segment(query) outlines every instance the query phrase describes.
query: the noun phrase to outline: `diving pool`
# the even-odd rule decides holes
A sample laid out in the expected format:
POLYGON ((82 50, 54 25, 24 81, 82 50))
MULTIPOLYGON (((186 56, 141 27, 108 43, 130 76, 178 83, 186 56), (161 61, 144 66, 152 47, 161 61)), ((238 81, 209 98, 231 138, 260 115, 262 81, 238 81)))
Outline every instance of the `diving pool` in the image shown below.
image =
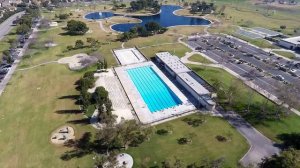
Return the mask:
POLYGON ((127 68, 127 72, 130 78, 139 92, 151 113, 163 110, 164 109, 176 106, 180 104, 182 104, 182 102, 176 95, 165 83, 158 75, 153 69, 151 66, 144 66, 136 68, 128 69, 127 68))

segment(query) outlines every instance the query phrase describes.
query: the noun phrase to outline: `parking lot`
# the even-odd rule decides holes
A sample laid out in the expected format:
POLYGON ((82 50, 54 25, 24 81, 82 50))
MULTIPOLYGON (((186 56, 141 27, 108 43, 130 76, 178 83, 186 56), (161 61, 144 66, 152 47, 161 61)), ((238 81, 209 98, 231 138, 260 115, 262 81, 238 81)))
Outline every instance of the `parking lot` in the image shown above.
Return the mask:
POLYGON ((300 91, 300 63, 298 62, 289 61, 283 58, 248 44, 235 38, 229 36, 213 35, 207 36, 199 36, 196 38, 190 38, 188 42, 190 46, 213 59, 221 64, 226 67, 247 79, 252 81, 256 85, 274 95, 280 96, 278 94, 280 89, 289 87, 294 86, 296 92, 300 91))

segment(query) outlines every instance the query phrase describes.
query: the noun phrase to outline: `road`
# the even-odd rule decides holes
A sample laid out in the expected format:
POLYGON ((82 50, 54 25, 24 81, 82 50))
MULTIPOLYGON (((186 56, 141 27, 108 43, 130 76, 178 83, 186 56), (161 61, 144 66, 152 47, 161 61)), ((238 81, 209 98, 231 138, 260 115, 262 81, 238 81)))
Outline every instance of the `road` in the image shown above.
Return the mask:
POLYGON ((8 34, 11 30, 13 28, 12 24, 14 20, 18 17, 22 16, 25 12, 20 12, 18 13, 17 13, 13 15, 6 20, 1 24, 0 25, 0 40, 2 40, 4 36, 8 34))

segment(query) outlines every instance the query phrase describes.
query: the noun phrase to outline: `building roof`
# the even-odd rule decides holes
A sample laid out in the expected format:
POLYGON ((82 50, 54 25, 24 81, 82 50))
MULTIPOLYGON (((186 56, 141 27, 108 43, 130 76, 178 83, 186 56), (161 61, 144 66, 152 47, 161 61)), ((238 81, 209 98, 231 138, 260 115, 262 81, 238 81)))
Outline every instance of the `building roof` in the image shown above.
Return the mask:
POLYGON ((282 39, 282 41, 288 42, 296 45, 300 45, 300 36, 296 36, 298 37, 294 37, 282 39))
POLYGON ((199 95, 205 95, 210 94, 210 92, 196 80, 188 73, 181 73, 177 75, 179 76, 179 77, 199 95))
POLYGON ((187 72, 190 72, 191 71, 186 65, 182 63, 178 57, 176 56, 171 55, 169 52, 159 52, 161 53, 156 53, 156 56, 162 61, 176 74, 187 72))

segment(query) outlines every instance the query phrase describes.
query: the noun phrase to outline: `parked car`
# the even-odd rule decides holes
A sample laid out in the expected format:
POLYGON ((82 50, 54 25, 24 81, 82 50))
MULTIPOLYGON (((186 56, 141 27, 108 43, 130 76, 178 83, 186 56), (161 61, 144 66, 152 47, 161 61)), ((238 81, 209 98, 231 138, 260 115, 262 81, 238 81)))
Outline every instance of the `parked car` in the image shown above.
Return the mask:
POLYGON ((276 75, 278 76, 274 76, 273 78, 280 81, 284 81, 285 78, 281 75, 276 75))

